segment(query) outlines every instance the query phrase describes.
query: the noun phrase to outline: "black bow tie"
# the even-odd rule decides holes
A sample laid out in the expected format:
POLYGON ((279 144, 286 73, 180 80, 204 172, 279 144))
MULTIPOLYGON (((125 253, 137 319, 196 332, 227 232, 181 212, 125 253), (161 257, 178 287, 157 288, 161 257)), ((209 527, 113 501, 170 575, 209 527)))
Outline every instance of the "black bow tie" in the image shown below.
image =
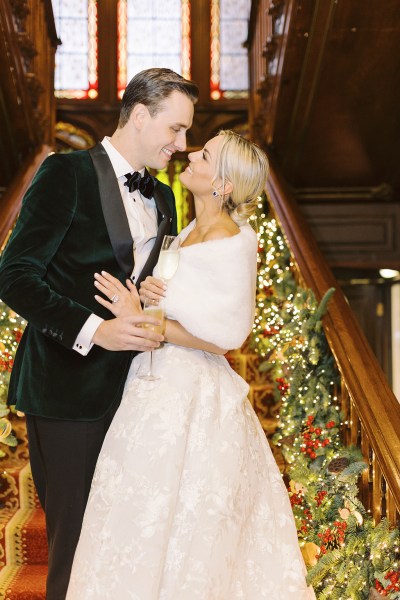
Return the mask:
POLYGON ((128 187, 130 193, 138 189, 141 194, 149 199, 153 197, 154 188, 155 184, 154 179, 148 172, 145 168, 143 178, 140 173, 136 171, 133 173, 129 173, 125 175, 127 181, 123 184, 128 187))

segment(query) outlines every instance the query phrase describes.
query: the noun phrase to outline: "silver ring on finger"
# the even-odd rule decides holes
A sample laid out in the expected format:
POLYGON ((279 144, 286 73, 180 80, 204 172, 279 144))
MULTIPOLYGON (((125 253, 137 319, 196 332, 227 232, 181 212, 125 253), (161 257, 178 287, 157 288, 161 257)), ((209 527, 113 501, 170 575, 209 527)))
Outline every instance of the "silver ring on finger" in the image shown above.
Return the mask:
POLYGON ((114 294, 111 299, 112 304, 113 303, 117 303, 119 300, 119 296, 116 294, 114 294))

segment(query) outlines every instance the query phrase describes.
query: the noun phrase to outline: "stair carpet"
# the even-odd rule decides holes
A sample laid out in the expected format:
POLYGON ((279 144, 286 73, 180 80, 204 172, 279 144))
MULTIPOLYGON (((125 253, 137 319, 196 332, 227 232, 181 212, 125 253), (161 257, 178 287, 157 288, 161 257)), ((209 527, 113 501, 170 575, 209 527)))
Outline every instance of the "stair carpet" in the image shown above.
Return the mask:
POLYGON ((28 455, 25 424, 23 418, 12 416, 13 431, 20 442, 16 450, 2 446, 7 456, 0 460, 0 567, 0 600, 44 600, 47 571, 47 544, 44 513, 40 506, 32 478, 28 455))
MULTIPOLYGON (((47 545, 44 514, 35 491, 30 468, 24 419, 12 416, 13 430, 20 443, 16 450, 2 447, 7 454, 0 462, 0 600, 45 600, 45 592, 47 569, 47 545)), ((258 372, 259 357, 245 349, 229 353, 228 359, 231 365, 250 385, 249 397, 268 437, 274 432, 277 424, 276 416, 278 408, 272 393, 273 386, 258 372)), ((279 466, 283 469, 284 463, 276 448, 272 447, 279 466)))

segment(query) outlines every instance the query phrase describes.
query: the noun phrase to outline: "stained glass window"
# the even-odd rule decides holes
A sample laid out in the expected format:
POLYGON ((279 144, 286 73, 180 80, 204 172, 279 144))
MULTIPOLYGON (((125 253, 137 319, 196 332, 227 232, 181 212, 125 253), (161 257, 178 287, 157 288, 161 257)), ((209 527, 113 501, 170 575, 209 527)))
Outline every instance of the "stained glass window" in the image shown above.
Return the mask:
POLYGON ((97 0, 52 0, 57 33, 63 45, 59 46, 56 55, 55 84, 55 93, 56 97, 81 99, 86 98, 92 99, 98 96, 97 40, 97 0))
POLYGON ((118 94, 120 98, 128 82, 137 72, 150 67, 165 67, 170 68, 187 78, 190 78, 190 0, 118 0, 118 94))
POLYGON ((211 72, 210 91, 212 99, 217 100, 223 97, 228 98, 234 98, 247 97, 248 89, 248 65, 247 50, 243 46, 248 34, 248 22, 252 0, 211 0, 211 72))

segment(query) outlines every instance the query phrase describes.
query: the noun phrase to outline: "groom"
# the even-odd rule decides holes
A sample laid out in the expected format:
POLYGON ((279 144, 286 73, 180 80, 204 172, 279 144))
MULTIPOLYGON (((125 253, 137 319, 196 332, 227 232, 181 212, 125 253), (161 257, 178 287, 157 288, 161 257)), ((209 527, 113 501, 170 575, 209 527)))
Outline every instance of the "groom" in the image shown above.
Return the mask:
POLYGON ((198 90, 196 85, 168 69, 147 69, 133 78, 124 92, 118 127, 111 138, 106 138, 91 150, 51 155, 44 161, 24 199, 20 216, 0 262, 0 298, 29 322, 19 346, 10 384, 9 401, 26 415, 32 473, 41 503, 45 511, 49 552, 47 600, 64 600, 72 563, 96 461, 106 432, 119 404, 133 353, 157 347, 163 337, 142 327, 143 317, 113 317, 95 301, 94 272, 109 271, 122 282, 129 276, 138 284, 153 271, 164 234, 176 233, 176 212, 172 189, 148 176, 145 166, 157 169, 165 168, 174 152, 186 150, 186 131, 191 127, 198 90))

